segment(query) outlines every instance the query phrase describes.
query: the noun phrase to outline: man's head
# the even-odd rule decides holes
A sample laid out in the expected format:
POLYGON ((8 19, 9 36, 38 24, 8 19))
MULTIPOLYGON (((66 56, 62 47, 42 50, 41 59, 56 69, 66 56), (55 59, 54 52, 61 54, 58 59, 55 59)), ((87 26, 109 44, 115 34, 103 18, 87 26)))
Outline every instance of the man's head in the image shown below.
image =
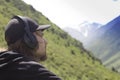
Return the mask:
POLYGON ((50 27, 50 25, 39 25, 33 20, 27 17, 18 16, 14 16, 9 22, 7 26, 6 25, 5 34, 5 39, 8 45, 8 49, 11 50, 19 52, 25 54, 30 55, 33 59, 33 56, 36 57, 40 58, 39 57, 43 60, 42 58, 46 55, 46 44, 45 40, 42 38, 44 37, 40 35, 43 34, 43 30, 44 30, 50 27), (42 42, 39 40, 44 40, 43 42, 42 42), (45 49, 41 49, 41 48, 45 48, 45 49), (38 42, 41 42, 41 44, 40 43, 38 42), (40 45, 43 44, 45 45, 40 45), (39 34, 39 38, 38 36, 39 34))

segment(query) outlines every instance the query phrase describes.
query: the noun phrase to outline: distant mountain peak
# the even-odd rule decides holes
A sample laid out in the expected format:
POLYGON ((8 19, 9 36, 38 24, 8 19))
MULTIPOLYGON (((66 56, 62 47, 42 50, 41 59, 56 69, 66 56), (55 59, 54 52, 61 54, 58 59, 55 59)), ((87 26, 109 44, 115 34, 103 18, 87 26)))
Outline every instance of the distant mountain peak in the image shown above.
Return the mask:
POLYGON ((74 26, 70 26, 63 29, 67 32, 73 37, 78 40, 82 42, 84 42, 86 39, 87 38, 93 34, 101 25, 101 24, 94 22, 84 21, 84 22, 78 25, 73 27, 74 26))
POLYGON ((86 37, 88 37, 90 35, 92 35, 90 34, 94 32, 94 31, 102 26, 101 24, 94 22, 90 22, 86 21, 84 22, 78 26, 79 28, 78 27, 79 32, 80 32, 86 37))

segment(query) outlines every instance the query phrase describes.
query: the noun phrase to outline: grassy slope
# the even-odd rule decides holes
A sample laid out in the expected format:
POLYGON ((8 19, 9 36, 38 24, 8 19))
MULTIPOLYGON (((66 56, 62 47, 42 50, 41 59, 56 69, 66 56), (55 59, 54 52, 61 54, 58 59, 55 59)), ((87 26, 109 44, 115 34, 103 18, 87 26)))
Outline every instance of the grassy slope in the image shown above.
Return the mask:
POLYGON ((83 48, 81 43, 73 39, 66 33, 56 26, 56 25, 49 21, 49 19, 44 16, 39 12, 36 11, 32 6, 28 5, 27 5, 23 2, 19 0, 0 0, 0 32, 1 36, 0 41, 0 47, 6 47, 6 44, 4 40, 4 27, 7 23, 11 16, 16 15, 25 15, 30 17, 37 21, 38 23, 45 24, 51 24, 52 26, 51 28, 46 31, 45 32, 45 36, 48 41, 48 46, 47 50, 48 54, 48 59, 46 62, 42 62, 48 69, 55 73, 59 76, 64 80, 120 80, 120 77, 118 73, 110 71, 103 66, 101 64, 98 60, 92 57, 89 52, 88 52, 83 48), (6 1, 8 2, 5 2, 6 1))

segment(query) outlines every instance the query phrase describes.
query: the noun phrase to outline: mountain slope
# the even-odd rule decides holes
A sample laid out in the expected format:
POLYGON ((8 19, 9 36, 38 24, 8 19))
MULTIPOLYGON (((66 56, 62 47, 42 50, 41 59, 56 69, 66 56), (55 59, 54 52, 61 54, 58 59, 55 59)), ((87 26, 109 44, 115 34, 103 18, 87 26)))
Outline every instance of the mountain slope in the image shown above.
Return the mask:
POLYGON ((0 47, 5 48, 6 48, 6 44, 4 40, 4 27, 7 23, 10 18, 14 15, 21 15, 28 16, 32 18, 41 24, 51 24, 51 28, 45 31, 45 36, 48 41, 48 46, 47 50, 48 54, 48 60, 45 62, 40 63, 45 65, 47 68, 55 73, 59 76, 64 80, 119 80, 120 78, 119 74, 115 72, 111 71, 107 69, 103 66, 101 64, 97 59, 92 56, 90 52, 87 51, 83 48, 82 43, 81 43, 74 39, 70 37, 67 33, 62 30, 56 25, 53 23, 41 13, 37 11, 31 6, 26 4, 22 1, 18 0, 0 0, 0 24, 1 22, 0 29, 0 35, 1 33, 0 40, 0 47))
POLYGON ((120 16, 118 16, 118 17, 114 19, 107 24, 102 27, 99 29, 98 30, 96 33, 95 37, 94 35, 95 40, 94 40, 89 43, 94 43, 90 45, 89 44, 88 49, 90 49, 92 52, 93 50, 93 52, 96 56, 102 60, 103 64, 110 68, 114 67, 115 68, 118 70, 119 68, 120 70, 120 58, 119 60, 120 56, 119 57, 120 53, 120 46, 119 48, 120 44, 120 33, 119 35, 120 31, 120 16))
POLYGON ((82 33, 77 30, 73 28, 67 27, 66 26, 63 30, 67 32, 69 33, 67 34, 69 34, 74 38, 80 41, 84 42, 85 37, 82 33))

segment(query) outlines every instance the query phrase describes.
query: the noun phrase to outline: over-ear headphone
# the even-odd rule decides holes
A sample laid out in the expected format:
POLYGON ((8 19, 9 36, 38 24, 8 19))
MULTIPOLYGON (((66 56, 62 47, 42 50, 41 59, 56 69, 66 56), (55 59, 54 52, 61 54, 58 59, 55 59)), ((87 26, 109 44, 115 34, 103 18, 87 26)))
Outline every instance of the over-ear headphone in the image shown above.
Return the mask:
POLYGON ((11 19, 16 19, 20 20, 24 23, 25 27, 24 30, 25 28, 25 33, 23 37, 23 40, 24 42, 28 47, 33 49, 36 48, 37 44, 38 46, 38 42, 36 38, 32 32, 31 33, 30 29, 28 22, 29 21, 25 18, 27 17, 18 16, 19 15, 15 16, 11 19))

